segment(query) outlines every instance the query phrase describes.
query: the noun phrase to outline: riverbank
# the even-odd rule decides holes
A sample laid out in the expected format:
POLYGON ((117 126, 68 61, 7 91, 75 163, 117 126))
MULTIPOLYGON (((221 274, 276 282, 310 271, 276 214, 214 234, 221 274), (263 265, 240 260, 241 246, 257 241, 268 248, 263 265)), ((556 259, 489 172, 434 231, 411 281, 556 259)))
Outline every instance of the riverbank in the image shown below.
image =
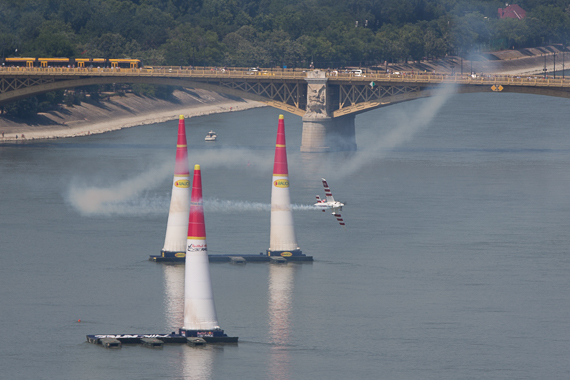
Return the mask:
POLYGON ((193 89, 191 90, 174 91, 172 99, 167 101, 133 94, 126 94, 122 96, 113 96, 108 100, 92 103, 84 102, 80 105, 69 107, 61 105, 57 110, 39 114, 30 120, 14 119, 0 116, 0 143, 7 142, 75 137, 108 132, 140 125, 153 124, 178 119, 180 114, 188 118, 226 112, 234 112, 263 106, 265 104, 203 90, 193 89))
MULTIPOLYGON (((61 106, 57 110, 39 114, 30 120, 16 119, 0 116, 0 143, 27 140, 49 139, 82 136, 112 131, 135 126, 158 123, 178 118, 181 113, 188 118, 224 112, 237 111, 264 106, 264 104, 199 89, 187 89, 173 92, 173 98, 169 101, 130 94, 113 96, 108 100, 90 103, 86 102, 71 107, 61 106)), ((544 68, 547 73, 562 69, 564 58, 562 47, 554 45, 543 47, 472 54, 468 58, 450 57, 435 61, 410 62, 406 64, 389 64, 385 66, 392 71, 416 72, 461 73, 494 74, 524 76, 533 76, 544 75, 544 68)), ((384 66, 376 68, 381 70, 384 66)))
POLYGON ((541 47, 505 50, 486 53, 473 53, 464 58, 455 56, 437 60, 429 61, 410 62, 406 64, 387 64, 387 68, 392 71, 417 72, 428 72, 466 74, 473 72, 478 74, 528 76, 544 75, 544 68, 549 73, 562 70, 564 58, 562 46, 555 45, 541 47))

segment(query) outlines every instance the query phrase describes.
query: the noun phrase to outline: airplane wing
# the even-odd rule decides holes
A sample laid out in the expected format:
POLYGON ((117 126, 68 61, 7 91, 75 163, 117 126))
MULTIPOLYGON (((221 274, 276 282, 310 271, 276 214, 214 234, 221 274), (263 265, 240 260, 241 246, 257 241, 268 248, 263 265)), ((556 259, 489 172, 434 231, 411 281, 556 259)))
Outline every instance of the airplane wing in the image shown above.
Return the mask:
MULTIPOLYGON (((343 203, 335 202, 334 198, 326 180, 326 179, 322 178, 322 182, 325 190, 326 202, 327 206, 332 209, 332 214, 343 228, 346 229, 344 221, 340 213, 342 209, 343 203)), ((319 196, 316 197, 319 199, 319 196)))
POLYGON ((337 220, 342 227, 346 229, 345 226, 345 224, 341 216, 341 214, 337 213, 335 209, 333 209, 333 216, 335 216, 337 220))
POLYGON ((334 202, 334 198, 326 180, 327 179, 322 178, 322 182, 325 190, 325 194, 327 202, 334 202))

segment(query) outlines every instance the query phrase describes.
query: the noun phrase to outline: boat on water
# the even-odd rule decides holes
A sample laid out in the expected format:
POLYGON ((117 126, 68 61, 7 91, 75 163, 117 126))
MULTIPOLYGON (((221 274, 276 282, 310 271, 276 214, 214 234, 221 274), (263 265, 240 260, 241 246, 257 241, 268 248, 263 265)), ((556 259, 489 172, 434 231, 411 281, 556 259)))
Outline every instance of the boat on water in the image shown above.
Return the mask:
POLYGON ((214 131, 210 131, 205 138, 205 141, 216 141, 217 137, 217 135, 214 131))

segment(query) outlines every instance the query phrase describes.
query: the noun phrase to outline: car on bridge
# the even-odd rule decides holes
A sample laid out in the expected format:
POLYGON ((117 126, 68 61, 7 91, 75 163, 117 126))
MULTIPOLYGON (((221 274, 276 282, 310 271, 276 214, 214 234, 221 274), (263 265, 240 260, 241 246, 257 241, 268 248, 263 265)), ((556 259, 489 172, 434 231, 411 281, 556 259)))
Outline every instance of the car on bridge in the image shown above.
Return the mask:
POLYGON ((354 69, 350 70, 350 76, 361 77, 365 77, 365 76, 362 69, 354 69))

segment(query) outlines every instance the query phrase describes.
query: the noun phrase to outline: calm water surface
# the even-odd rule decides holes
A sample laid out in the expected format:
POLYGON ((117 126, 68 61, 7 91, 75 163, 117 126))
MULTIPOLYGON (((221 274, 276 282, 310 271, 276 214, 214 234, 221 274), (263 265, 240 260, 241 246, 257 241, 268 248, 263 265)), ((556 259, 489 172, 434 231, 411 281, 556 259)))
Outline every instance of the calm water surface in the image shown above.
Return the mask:
MULTIPOLYGON (((324 195, 319 178, 326 177, 336 198, 348 202, 343 215, 348 227, 345 232, 327 212, 297 210, 294 214, 298 243, 305 253, 316 257, 313 264, 277 266, 265 264, 214 264, 210 266, 219 321, 228 334, 241 337, 239 345, 198 348, 174 345, 155 350, 132 346, 112 351, 86 343, 84 335, 106 333, 164 333, 181 326, 184 267, 148 262, 149 255, 158 254, 163 245, 176 143, 177 121, 80 138, 0 146, 0 331, 4 342, 0 346, 1 377, 8 379, 459 379, 567 379, 570 375, 570 198, 570 135, 567 99, 512 94, 453 95, 441 108, 429 100, 409 102, 356 116, 358 153, 300 154, 302 119, 285 114, 292 202, 300 205, 313 203, 315 194, 324 195)), ((274 143, 279 111, 268 108, 187 120, 190 164, 202 164, 208 244, 211 253, 257 253, 268 249, 270 189, 274 143), (207 130, 218 131, 219 142, 204 143, 207 130)))

